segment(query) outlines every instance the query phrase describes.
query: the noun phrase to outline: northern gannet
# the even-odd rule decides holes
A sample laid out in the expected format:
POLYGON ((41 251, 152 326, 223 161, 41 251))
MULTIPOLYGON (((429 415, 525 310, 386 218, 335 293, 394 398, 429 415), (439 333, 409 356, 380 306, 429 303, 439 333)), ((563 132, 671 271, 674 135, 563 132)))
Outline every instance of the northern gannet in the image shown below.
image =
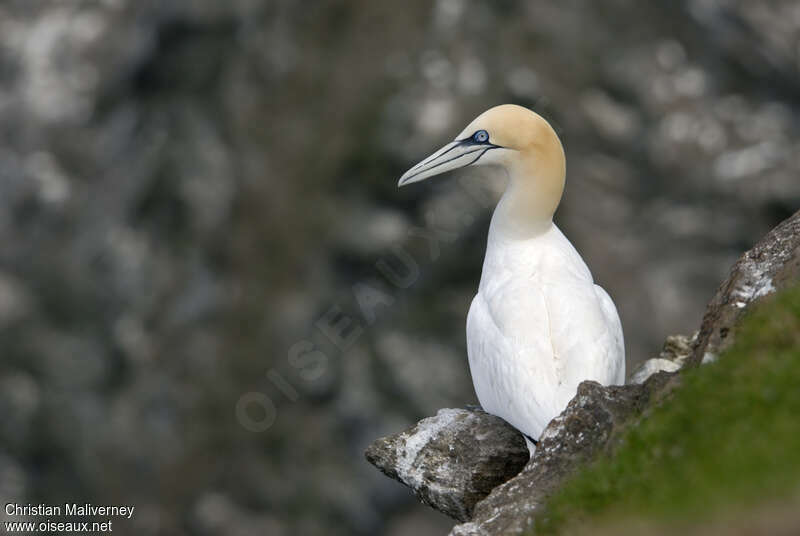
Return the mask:
POLYGON ((466 325, 468 360, 476 394, 484 410, 504 419, 524 434, 532 455, 538 438, 551 419, 558 415, 575 395, 580 382, 591 379, 604 385, 623 384, 625 372, 624 344, 621 323, 613 301, 602 287, 595 284, 589 269, 574 247, 552 221, 564 189, 566 165, 563 147, 553 128, 539 115, 518 105, 499 105, 478 116, 454 140, 403 174, 397 186, 403 186, 464 166, 491 166, 508 174, 508 185, 492 215, 479 289, 470 306, 466 325))

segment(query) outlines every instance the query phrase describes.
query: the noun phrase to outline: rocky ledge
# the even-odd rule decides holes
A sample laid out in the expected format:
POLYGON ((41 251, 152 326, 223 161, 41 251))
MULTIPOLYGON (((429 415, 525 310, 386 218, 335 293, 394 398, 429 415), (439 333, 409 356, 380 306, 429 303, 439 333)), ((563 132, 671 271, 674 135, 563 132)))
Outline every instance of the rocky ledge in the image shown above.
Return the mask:
POLYGON ((440 410, 436 416, 424 419, 410 430, 374 441, 366 451, 367 459, 387 475, 409 486, 421 501, 459 521, 449 535, 458 536, 519 535, 529 528, 549 495, 576 469, 599 454, 612 448, 625 427, 634 425, 647 408, 661 400, 680 383, 680 368, 714 360, 718 352, 731 344, 740 318, 752 304, 781 289, 800 282, 800 210, 774 229, 740 258, 709 304, 699 331, 690 337, 669 336, 660 355, 643 363, 631 376, 629 385, 605 387, 593 382, 583 382, 565 410, 547 426, 530 461, 522 436, 501 419, 487 414, 477 408, 440 410))
POLYGON ((462 409, 442 409, 433 417, 424 419, 408 431, 377 440, 366 451, 367 459, 387 475, 409 486, 421 501, 461 522, 471 519, 475 505, 495 488, 520 472, 529 460, 529 452, 523 437, 514 428, 498 417, 488 414, 477 408, 462 409))

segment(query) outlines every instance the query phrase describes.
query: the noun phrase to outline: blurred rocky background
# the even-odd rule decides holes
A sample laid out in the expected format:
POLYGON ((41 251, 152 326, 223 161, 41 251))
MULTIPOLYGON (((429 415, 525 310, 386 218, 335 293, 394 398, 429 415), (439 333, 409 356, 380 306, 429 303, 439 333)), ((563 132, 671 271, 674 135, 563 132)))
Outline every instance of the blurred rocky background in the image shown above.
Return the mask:
POLYGON ((478 280, 492 197, 474 171, 397 191, 396 180, 405 169, 457 134, 471 118, 492 105, 510 101, 531 107, 552 121, 569 155, 567 190, 557 220, 619 305, 627 341, 629 366, 657 354, 665 334, 689 332, 698 324, 704 307, 735 258, 800 204, 800 5, 793 1, 697 0, 662 2, 411 0, 407 2, 252 0, 1 0, 0 13, 0 500, 27 503, 69 501, 136 505, 134 519, 115 524, 115 534, 350 535, 445 534, 451 523, 366 465, 361 452, 372 439, 406 427, 439 409, 474 402, 463 343, 466 311, 478 280))

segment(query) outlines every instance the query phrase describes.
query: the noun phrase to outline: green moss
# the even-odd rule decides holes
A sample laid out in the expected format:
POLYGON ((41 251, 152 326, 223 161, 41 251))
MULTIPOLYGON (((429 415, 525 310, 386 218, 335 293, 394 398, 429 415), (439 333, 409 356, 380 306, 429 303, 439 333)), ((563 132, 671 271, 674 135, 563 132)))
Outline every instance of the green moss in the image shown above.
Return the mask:
POLYGON ((762 305, 747 316, 738 332, 735 344, 715 363, 684 373, 683 384, 668 400, 626 433, 625 439, 613 455, 588 466, 549 500, 546 516, 537 522, 537 534, 555 534, 568 525, 635 518, 662 521, 693 522, 734 511, 750 504, 787 497, 800 487, 800 289, 793 289, 762 305))

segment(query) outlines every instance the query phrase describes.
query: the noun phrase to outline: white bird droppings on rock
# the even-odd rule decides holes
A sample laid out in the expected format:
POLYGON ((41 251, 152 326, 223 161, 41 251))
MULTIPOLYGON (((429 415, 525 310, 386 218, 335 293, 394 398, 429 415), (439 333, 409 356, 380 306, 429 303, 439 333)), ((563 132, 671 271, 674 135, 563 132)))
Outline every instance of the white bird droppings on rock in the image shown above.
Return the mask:
POLYGON ((701 361, 703 365, 715 362, 717 359, 717 354, 710 352, 705 352, 701 361))
POLYGON ((403 448, 398 448, 397 468, 403 482, 415 490, 422 484, 425 475, 414 463, 422 449, 443 430, 451 425, 461 410, 446 408, 438 411, 436 417, 423 419, 417 426, 414 434, 405 434, 405 443, 403 448))
POLYGON ((654 374, 661 371, 670 372, 675 372, 681 368, 680 364, 670 360, 662 358, 654 358, 644 361, 632 375, 629 381, 632 384, 641 384, 654 374))

